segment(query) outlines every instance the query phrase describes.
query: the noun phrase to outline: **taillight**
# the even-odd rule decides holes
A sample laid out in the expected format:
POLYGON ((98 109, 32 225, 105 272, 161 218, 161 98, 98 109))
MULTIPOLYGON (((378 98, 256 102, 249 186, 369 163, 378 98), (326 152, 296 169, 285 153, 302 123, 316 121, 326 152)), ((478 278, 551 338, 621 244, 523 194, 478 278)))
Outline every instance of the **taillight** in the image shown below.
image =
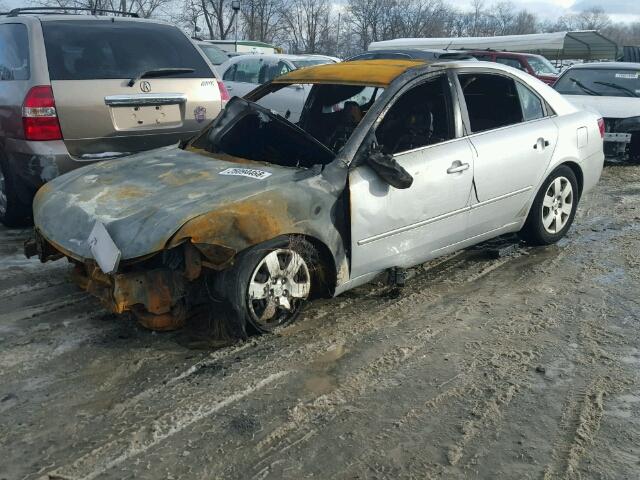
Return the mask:
POLYGON ((40 141, 57 140, 63 139, 57 115, 53 93, 51 86, 35 86, 30 89, 24 100, 22 110, 24 133, 26 140, 40 141))
POLYGON ((605 134, 605 123, 603 118, 598 118, 598 125, 601 137, 602 138, 604 138, 605 134))
POLYGON ((218 80, 217 83, 218 83, 218 87, 220 92, 221 100, 225 102, 229 100, 231 98, 230 97, 229 93, 224 84, 222 81, 218 80))

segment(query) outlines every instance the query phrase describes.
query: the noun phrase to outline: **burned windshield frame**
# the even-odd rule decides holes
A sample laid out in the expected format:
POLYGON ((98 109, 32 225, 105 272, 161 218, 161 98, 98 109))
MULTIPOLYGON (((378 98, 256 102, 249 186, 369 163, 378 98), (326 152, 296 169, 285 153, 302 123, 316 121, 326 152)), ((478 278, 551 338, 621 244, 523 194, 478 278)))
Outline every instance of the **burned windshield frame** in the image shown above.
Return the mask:
POLYGON ((332 162, 336 156, 328 148, 296 125, 289 122, 283 117, 264 107, 241 97, 233 97, 214 122, 189 144, 190 148, 216 154, 221 154, 236 158, 294 168, 309 168, 319 165, 324 166, 332 162))

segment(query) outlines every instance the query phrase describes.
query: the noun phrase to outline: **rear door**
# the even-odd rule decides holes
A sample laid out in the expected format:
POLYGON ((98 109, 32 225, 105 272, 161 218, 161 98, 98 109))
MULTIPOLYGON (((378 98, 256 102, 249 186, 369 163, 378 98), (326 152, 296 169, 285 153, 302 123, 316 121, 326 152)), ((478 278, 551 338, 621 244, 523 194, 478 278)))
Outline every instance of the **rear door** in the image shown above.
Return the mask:
POLYGON ((70 154, 81 159, 114 156, 164 146, 192 136, 200 130, 207 120, 214 119, 221 107, 220 94, 214 74, 202 55, 183 33, 175 27, 157 23, 117 19, 101 20, 42 20, 42 27, 50 79, 64 140, 70 154), (194 69, 188 73, 174 73, 157 77, 139 78, 146 71, 177 68, 194 69))
POLYGON ((526 207, 549 164, 558 138, 558 129, 542 98, 522 82, 501 74, 468 72, 458 76, 463 93, 471 131, 469 138, 475 150, 474 177, 476 198, 472 205, 469 220, 469 236, 481 235, 511 224, 519 223, 527 213, 526 207))

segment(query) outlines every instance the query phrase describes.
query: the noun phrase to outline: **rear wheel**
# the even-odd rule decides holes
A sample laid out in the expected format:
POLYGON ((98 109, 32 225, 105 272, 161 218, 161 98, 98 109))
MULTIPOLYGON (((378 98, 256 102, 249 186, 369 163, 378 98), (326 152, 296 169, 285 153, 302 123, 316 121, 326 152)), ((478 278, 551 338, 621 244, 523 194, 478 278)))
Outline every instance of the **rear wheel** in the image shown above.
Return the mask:
POLYGON ((575 175, 569 167, 563 165, 554 170, 547 178, 536 196, 525 224, 520 234, 522 238, 533 244, 544 245, 555 243, 566 235, 574 219, 579 199, 579 191, 575 175))
POLYGON ((317 282, 316 268, 317 256, 313 246, 304 240, 296 239, 279 239, 252 248, 241 254, 225 286, 227 298, 231 305, 237 320, 259 333, 268 333, 278 327, 290 324, 299 316, 317 282))
POLYGON ((17 194, 17 180, 5 158, 0 153, 0 222, 9 227, 17 227, 29 225, 31 218, 31 205, 24 204, 19 198, 17 194))

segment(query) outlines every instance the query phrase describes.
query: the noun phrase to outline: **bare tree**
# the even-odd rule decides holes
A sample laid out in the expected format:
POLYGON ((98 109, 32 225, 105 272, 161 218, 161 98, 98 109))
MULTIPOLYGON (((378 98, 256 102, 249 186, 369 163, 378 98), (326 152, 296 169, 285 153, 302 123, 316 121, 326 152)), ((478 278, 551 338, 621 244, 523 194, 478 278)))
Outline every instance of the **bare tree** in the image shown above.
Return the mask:
POLYGON ((581 12, 578 16, 579 28, 586 30, 600 30, 606 28, 611 24, 611 20, 601 7, 595 7, 581 12))
POLYGON ((229 0, 200 0, 200 5, 202 12, 209 34, 210 38, 226 40, 234 25, 234 14, 229 0))
POLYGON ((329 0, 290 0, 283 6, 282 15, 289 34, 289 50, 293 53, 317 53, 321 52, 328 37, 326 34, 329 28, 329 22, 331 7, 329 0))
POLYGON ((241 7, 241 12, 243 23, 243 29, 244 37, 248 39, 261 41, 269 43, 275 41, 283 29, 283 23, 282 13, 284 9, 284 4, 283 0, 243 0, 241 7))

